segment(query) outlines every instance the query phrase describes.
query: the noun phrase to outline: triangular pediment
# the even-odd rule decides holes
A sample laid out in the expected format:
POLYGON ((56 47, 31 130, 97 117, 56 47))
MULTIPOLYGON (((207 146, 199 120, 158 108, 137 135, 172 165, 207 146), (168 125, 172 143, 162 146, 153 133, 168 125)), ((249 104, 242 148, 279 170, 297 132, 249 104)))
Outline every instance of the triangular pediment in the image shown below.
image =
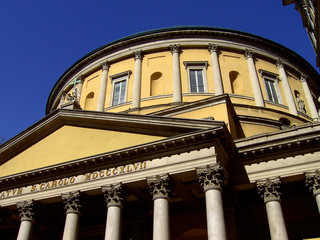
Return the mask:
POLYGON ((0 171, 0 178, 4 177, 60 164, 78 159, 109 152, 112 152, 128 148, 162 140, 168 138, 205 129, 209 129, 217 127, 221 127, 223 123, 214 121, 204 120, 195 120, 174 118, 147 116, 124 114, 104 113, 74 110, 59 110, 47 116, 43 119, 3 145, 0 149, 1 156, 0 161, 1 166, 0 171))

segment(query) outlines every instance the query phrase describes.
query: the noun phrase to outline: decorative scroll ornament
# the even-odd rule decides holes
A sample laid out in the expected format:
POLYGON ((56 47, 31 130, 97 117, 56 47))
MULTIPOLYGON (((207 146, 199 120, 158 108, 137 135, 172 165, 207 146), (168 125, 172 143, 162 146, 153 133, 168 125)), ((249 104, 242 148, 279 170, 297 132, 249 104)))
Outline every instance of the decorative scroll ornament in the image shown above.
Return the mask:
POLYGON ((316 195, 320 194, 320 174, 319 170, 315 170, 317 171, 307 173, 305 174, 306 182, 306 187, 311 191, 312 191, 314 196, 318 196, 316 195))
POLYGON ((214 165, 207 165, 206 167, 202 168, 198 168, 196 169, 199 180, 199 182, 205 193, 208 190, 216 189, 217 190, 222 191, 223 184, 226 177, 223 167, 218 163, 214 165))
POLYGON ((277 68, 283 68, 284 67, 284 63, 281 59, 277 59, 276 64, 277 68))
POLYGON ((254 52, 252 50, 246 49, 244 53, 245 58, 248 59, 249 58, 253 58, 254 52))
POLYGON ((141 61, 143 57, 141 49, 140 51, 138 51, 134 52, 134 58, 135 60, 140 59, 141 61))
POLYGON ((214 52, 218 53, 219 52, 218 48, 219 48, 217 44, 213 44, 209 43, 208 51, 211 53, 214 52))
POLYGON ((114 206, 122 206, 122 205, 124 198, 124 191, 123 186, 121 183, 113 185, 114 184, 112 184, 105 186, 102 187, 102 191, 105 198, 105 202, 107 203, 107 207, 114 206))
POLYGON ((17 205, 18 210, 20 219, 20 221, 34 221, 34 201, 32 200, 28 201, 26 201, 18 202, 17 205))
POLYGON ((170 50, 172 54, 175 53, 176 53, 180 54, 181 52, 181 48, 179 44, 173 44, 175 45, 170 45, 170 50))
POLYGON ((108 62, 109 61, 106 61, 101 64, 102 70, 109 70, 110 66, 108 62))
POLYGON ((257 182, 258 194, 264 201, 264 203, 267 203, 271 201, 278 201, 282 200, 280 198, 281 193, 279 192, 281 183, 280 178, 276 178, 271 180, 268 178, 267 177, 266 181, 257 182))
POLYGON ((149 186, 150 190, 154 200, 158 198, 168 198, 173 189, 173 184, 169 176, 169 174, 164 174, 166 175, 157 175, 154 177, 149 177, 147 178, 147 182, 149 186))
POLYGON ((80 213, 80 209, 82 206, 80 200, 80 191, 75 191, 77 192, 70 192, 67 194, 62 194, 62 199, 64 203, 64 207, 66 211, 66 214, 71 213, 80 213))

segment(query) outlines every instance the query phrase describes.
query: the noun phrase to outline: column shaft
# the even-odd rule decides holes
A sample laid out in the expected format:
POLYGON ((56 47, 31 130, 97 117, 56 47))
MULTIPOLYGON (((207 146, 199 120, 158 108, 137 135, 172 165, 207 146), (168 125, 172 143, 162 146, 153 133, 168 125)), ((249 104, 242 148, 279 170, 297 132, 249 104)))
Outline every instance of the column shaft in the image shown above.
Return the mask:
POLYGON ((82 95, 83 80, 84 80, 82 75, 79 77, 80 81, 77 86, 77 94, 78 92, 77 99, 80 104, 81 95, 82 95))
POLYGON ((212 66, 213 76, 214 86, 215 96, 220 95, 224 93, 222 79, 221 75, 219 62, 218 55, 218 48, 216 45, 212 44, 209 45, 209 50, 211 57, 212 66))
POLYGON ((154 200, 154 213, 153 240, 168 240, 170 239, 169 234, 169 206, 168 199, 164 198, 159 198, 154 200))
POLYGON ((254 98, 255 98, 256 106, 260 106, 263 107, 265 106, 264 103, 263 97, 259 80, 257 74, 254 62, 252 55, 253 53, 247 50, 246 49, 245 56, 247 60, 248 68, 251 82, 254 98))
POLYGON ((223 240, 227 239, 226 236, 225 225, 223 207, 221 193, 220 191, 216 189, 211 189, 213 190, 208 190, 205 192, 206 204, 207 224, 208 236, 208 240, 223 240))
POLYGON ((181 84, 180 65, 179 56, 180 50, 180 46, 178 45, 173 45, 172 47, 171 45, 171 50, 173 58, 173 103, 182 102, 182 93, 181 84))
POLYGON ((63 236, 63 240, 74 240, 78 239, 79 220, 79 213, 72 212, 68 212, 70 213, 67 213, 66 219, 63 236))
POLYGON ((106 226, 105 240, 120 240, 121 238, 121 207, 119 206, 109 206, 108 209, 107 219, 106 226))
POLYGON ((108 78, 109 66, 107 62, 102 64, 102 73, 100 87, 99 91, 97 107, 97 111, 104 111, 105 100, 106 96, 107 82, 108 78))
POLYGON ((319 213, 320 213, 320 194, 319 194, 315 196, 316 201, 319 213))
POLYGON ((31 238, 33 227, 33 222, 29 220, 23 220, 22 222, 21 220, 19 231, 17 238, 17 240, 31 240, 31 238))
POLYGON ((134 53, 135 55, 135 66, 134 79, 133 86, 132 103, 132 108, 140 108, 141 89, 141 76, 142 58, 141 51, 139 51, 134 53))
POLYGON ((62 194, 62 198, 64 203, 64 207, 66 211, 66 218, 63 235, 63 240, 74 240, 78 239, 79 222, 80 218, 80 210, 81 206, 80 201, 80 191, 75 191, 77 192, 70 192, 67 194, 62 194))
POLYGON ((285 225, 283 216, 280 203, 279 201, 271 201, 267 203, 266 204, 266 208, 268 220, 270 234, 272 240, 287 240, 288 238, 285 225))
POLYGON ((301 79, 302 86, 306 97, 306 98, 311 114, 312 117, 315 122, 319 121, 319 116, 315 105, 309 88, 307 83, 306 78, 305 80, 303 76, 301 79))
POLYGON ((298 113, 294 98, 286 75, 283 64, 281 60, 277 60, 277 65, 279 73, 280 80, 282 81, 283 91, 284 89, 286 99, 289 109, 290 113, 294 115, 298 116, 298 113))

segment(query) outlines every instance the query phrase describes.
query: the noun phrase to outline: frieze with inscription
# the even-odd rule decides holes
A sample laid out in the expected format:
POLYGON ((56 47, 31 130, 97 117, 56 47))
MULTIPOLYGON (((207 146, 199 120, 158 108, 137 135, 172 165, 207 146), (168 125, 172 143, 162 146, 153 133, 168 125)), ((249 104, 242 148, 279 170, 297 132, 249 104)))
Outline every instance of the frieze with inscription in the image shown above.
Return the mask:
POLYGON ((147 168, 147 162, 145 161, 143 162, 139 162, 116 167, 88 173, 82 174, 84 175, 73 176, 66 178, 59 179, 32 185, 25 187, 16 188, 0 192, 0 200, 5 198, 12 197, 29 193, 44 191, 61 187, 63 187, 77 183, 79 183, 96 180, 109 177, 111 176, 115 176, 137 171, 147 168))

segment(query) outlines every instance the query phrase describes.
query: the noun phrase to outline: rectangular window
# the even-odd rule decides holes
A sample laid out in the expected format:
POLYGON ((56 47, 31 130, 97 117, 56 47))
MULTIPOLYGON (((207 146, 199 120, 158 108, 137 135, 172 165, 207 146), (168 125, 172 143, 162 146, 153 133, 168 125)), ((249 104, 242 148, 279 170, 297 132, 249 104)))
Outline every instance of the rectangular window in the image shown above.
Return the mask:
POLYGON ((189 92, 194 93, 202 93, 207 92, 207 84, 206 71, 208 64, 209 63, 204 61, 198 62, 199 61, 190 62, 185 61, 184 64, 186 68, 188 75, 189 92))
POLYGON ((124 80, 115 82, 114 85, 113 98, 112 105, 115 105, 120 104, 125 102, 126 91, 126 87, 127 83, 126 79, 124 80))
POLYGON ((200 93, 204 92, 204 85, 203 70, 201 69, 191 69, 189 70, 190 80, 190 92, 195 93, 200 93))
POLYGON ((127 71, 111 76, 110 76, 112 83, 112 87, 111 104, 112 106, 124 103, 127 101, 127 90, 128 80, 130 76, 131 72, 132 71, 127 71))
POLYGON ((259 70, 260 73, 264 81, 265 85, 266 92, 267 94, 268 100, 277 103, 282 103, 279 89, 278 84, 278 77, 277 75, 263 70, 259 70))

